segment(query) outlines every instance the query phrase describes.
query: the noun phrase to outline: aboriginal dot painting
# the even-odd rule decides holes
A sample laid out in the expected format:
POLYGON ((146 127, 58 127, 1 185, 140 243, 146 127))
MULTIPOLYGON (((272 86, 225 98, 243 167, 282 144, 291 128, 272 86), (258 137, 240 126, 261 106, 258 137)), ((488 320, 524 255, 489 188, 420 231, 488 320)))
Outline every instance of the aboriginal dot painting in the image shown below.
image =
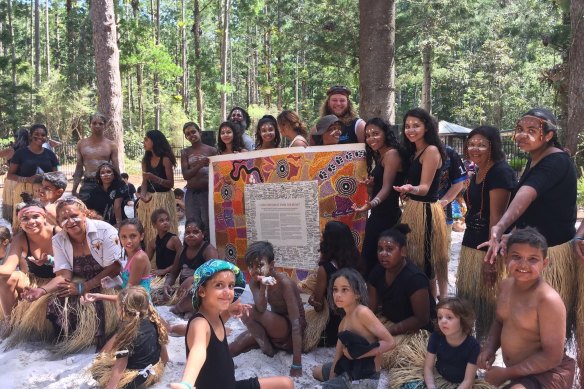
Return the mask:
POLYGON ((360 248, 363 241, 366 219, 366 213, 354 213, 353 204, 363 205, 367 198, 366 186, 360 183, 366 176, 366 169, 364 144, 266 150, 210 157, 210 222, 211 240, 226 259, 235 263, 244 269, 243 257, 248 243, 257 240, 268 240, 274 244, 277 267, 286 272, 294 279, 304 279, 310 271, 316 269, 319 256, 320 233, 328 221, 337 220, 346 223, 351 229, 355 241, 360 248))

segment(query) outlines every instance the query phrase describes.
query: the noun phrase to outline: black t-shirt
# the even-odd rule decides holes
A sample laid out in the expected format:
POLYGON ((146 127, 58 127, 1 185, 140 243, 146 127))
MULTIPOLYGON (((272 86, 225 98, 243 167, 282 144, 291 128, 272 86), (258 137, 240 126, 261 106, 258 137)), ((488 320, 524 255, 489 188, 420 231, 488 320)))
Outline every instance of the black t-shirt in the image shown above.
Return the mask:
POLYGON ((19 166, 15 174, 22 177, 30 177, 36 174, 41 174, 45 172, 49 172, 56 171, 59 163, 56 155, 51 151, 45 148, 43 148, 40 154, 33 153, 27 146, 16 151, 10 162, 19 166))
MULTIPOLYGON (((509 191, 513 191, 516 181, 515 173, 505 160, 495 163, 488 171, 483 181, 479 184, 476 183, 477 174, 473 175, 468 186, 465 197, 468 209, 465 219, 466 227, 462 243, 465 246, 475 249, 480 244, 489 240, 490 191, 496 189, 504 189, 509 191)), ((486 246, 483 250, 487 250, 486 246)))
POLYGON ((406 265, 397 276, 391 285, 387 285, 385 278, 385 269, 378 264, 369 275, 368 280, 371 285, 376 288, 377 294, 382 304, 382 312, 385 317, 394 323, 398 323, 414 315, 413 309, 410 300, 411 295, 421 289, 426 289, 428 292, 430 305, 430 321, 422 328, 433 332, 432 320, 436 318, 436 307, 434 299, 432 297, 428 278, 418 267, 408 260, 406 265))
MULTIPOLYGON (((86 204, 88 208, 94 210, 102 216, 105 221, 113 225, 116 224, 114 208, 114 203, 117 198, 127 199, 129 196, 128 191, 128 187, 125 183, 121 185, 116 187, 112 186, 106 191, 101 187, 98 187, 90 193, 86 204)), ((123 209, 123 201, 122 204, 122 219, 126 219, 123 209)))
MULTIPOLYGON (((445 148, 447 159, 444 161, 440 175, 440 181, 438 191, 438 197, 441 198, 446 194, 451 187, 453 185, 466 180, 467 174, 465 166, 457 152, 451 146, 446 146, 445 148)), ((452 206, 450 202, 446 207, 445 210, 447 224, 452 224, 453 220, 452 215, 452 206)))
POLYGON ((129 350, 127 369, 142 369, 151 364, 154 365, 160 360, 161 346, 158 341, 158 332, 156 326, 147 318, 141 320, 138 333, 129 350))
POLYGON ((518 189, 522 186, 531 186, 537 193, 537 197, 519 218, 515 225, 519 228, 530 226, 536 228, 546 239, 549 247, 554 246, 570 241, 575 233, 576 214, 577 180, 575 167, 569 155, 564 152, 557 152, 548 155, 538 162, 536 166, 531 167, 531 160, 528 161, 526 168, 519 182, 518 189))
POLYGON ((452 383, 459 383, 464 380, 465 372, 468 363, 476 365, 478 356, 480 352, 480 346, 474 337, 469 335, 459 346, 453 347, 448 343, 444 335, 437 331, 432 333, 429 339, 427 349, 428 352, 436 355, 436 368, 440 375, 448 381, 452 383))

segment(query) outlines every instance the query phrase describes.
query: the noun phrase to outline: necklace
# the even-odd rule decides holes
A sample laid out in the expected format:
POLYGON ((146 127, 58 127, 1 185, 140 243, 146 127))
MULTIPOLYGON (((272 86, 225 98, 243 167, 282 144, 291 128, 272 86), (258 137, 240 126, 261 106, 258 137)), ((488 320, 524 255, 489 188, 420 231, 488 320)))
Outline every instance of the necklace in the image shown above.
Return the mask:
MULTIPOLYGON (((480 207, 478 215, 479 215, 479 219, 482 219, 482 213, 484 205, 484 187, 486 179, 487 174, 494 164, 489 163, 488 161, 483 173, 482 177, 480 193, 481 198, 480 207)), ((475 185, 479 185, 477 181, 481 178, 482 171, 479 166, 479 170, 475 176, 475 185)), ((471 204, 469 191, 467 188, 466 195, 466 201, 469 210, 471 208, 471 204)))

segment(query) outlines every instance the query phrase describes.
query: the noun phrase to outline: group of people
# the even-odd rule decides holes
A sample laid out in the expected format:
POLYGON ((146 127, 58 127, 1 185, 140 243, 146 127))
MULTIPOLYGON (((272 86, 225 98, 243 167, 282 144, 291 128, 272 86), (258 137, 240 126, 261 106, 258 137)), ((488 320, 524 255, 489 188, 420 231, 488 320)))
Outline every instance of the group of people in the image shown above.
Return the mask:
MULTIPOLYGON (((44 147, 48 130, 42 125, 31 126, 28 141, 15 143, 7 178, 10 194, 30 193, 23 205, 5 201, 5 218, 13 218, 13 240, 0 230, 0 249, 6 253, 0 268, 0 300, 3 318, 2 331, 11 344, 32 339, 57 340, 56 352, 69 353, 95 344, 101 352, 92 369, 95 378, 107 388, 147 385, 159 377, 168 359, 165 347, 169 332, 184 334, 188 361, 181 381, 170 385, 174 388, 210 387, 277 388, 294 387, 288 376, 235 382, 232 357, 256 347, 269 356, 282 349, 293 354, 289 376, 303 375, 302 352, 317 346, 336 346, 334 360, 313 370, 313 376, 329 388, 358 387, 376 387, 381 367, 392 369, 392 378, 413 370, 428 388, 438 387, 440 378, 468 389, 474 385, 477 368, 486 369, 485 381, 508 388, 571 388, 576 363, 564 354, 565 339, 575 323, 578 345, 584 340, 584 319, 577 316, 584 308, 577 258, 584 259, 584 226, 576 230, 576 171, 570 157, 558 143, 558 122, 551 112, 537 107, 520 117, 514 130, 514 141, 530 157, 519 182, 507 163, 498 129, 479 125, 468 135, 463 156, 477 167, 469 178, 460 157, 440 141, 436 119, 419 107, 404 113, 401 143, 390 124, 379 118, 360 119, 353 111, 348 87, 330 87, 317 124, 309 131, 296 112, 284 111, 275 118, 267 115, 258 120, 255 143, 246 133, 251 121, 245 109, 236 106, 219 128, 217 149, 204 144, 198 124, 186 122, 182 132, 191 145, 181 152, 180 161, 186 184, 184 207, 186 216, 184 242, 178 238, 173 168, 178 163, 164 134, 149 130, 144 138, 143 181, 137 191, 136 218, 127 218, 122 209, 130 192, 119 173, 116 145, 102 136, 108 120, 98 113, 91 118, 92 135, 78 143, 72 197, 62 197, 67 185, 54 153, 44 147), (354 212, 368 212, 364 243, 360 252, 347 225, 331 220, 322 232, 320 259, 308 302, 316 314, 305 311, 298 286, 286 275, 275 271, 275 252, 270 242, 250 242, 245 258, 254 305, 236 301, 246 284, 240 268, 219 258, 219 252, 208 242, 209 156, 279 147, 284 137, 292 147, 365 142, 368 176, 361 182, 368 187, 369 199, 363 204, 354 204, 354 212), (463 194, 468 208, 457 277, 457 296, 448 295, 449 229, 452 202, 467 183, 463 194), (173 304, 172 313, 193 315, 186 326, 167 327, 152 304, 173 304), (404 347, 415 348, 416 334, 425 334, 422 364, 404 363, 399 356, 404 347), (240 317, 248 329, 228 345, 224 324, 230 316, 240 317), (506 367, 492 367, 494 354, 500 346, 506 367), (554 317, 553 323, 541 318, 554 317)), ((403 388, 416 387, 418 379, 397 380, 403 388)))

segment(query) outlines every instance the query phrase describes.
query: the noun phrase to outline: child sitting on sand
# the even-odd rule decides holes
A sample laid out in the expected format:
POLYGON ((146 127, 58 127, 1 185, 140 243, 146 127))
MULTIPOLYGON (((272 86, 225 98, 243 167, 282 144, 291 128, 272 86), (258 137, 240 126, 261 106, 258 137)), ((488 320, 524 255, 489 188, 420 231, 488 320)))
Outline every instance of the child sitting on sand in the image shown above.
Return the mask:
POLYGON ((247 329, 230 346, 230 352, 233 357, 255 348, 260 348, 266 355, 273 356, 277 348, 293 353, 290 376, 298 377, 302 375, 302 366, 301 359, 303 335, 306 324, 304 308, 297 285, 284 273, 277 273, 274 268, 274 252, 272 244, 266 241, 259 241, 250 245, 245 254, 245 261, 250 273, 250 289, 252 293, 255 305, 248 313, 241 318, 247 329), (271 310, 266 309, 269 303, 271 310))
POLYGON ((542 272, 549 262, 547 255, 547 243, 544 237, 532 227, 513 231, 507 241, 506 264, 509 276, 500 283, 497 300, 495 319, 491 326, 487 341, 478 359, 478 366, 486 370, 485 380, 494 385, 499 386, 507 383, 504 389, 517 388, 572 388, 575 369, 575 361, 564 353, 566 333, 566 308, 560 296, 542 277, 542 272), (501 347, 505 367, 493 366, 496 350, 501 347))
POLYGON ((197 313, 189 320, 187 332, 185 339, 187 355, 187 361, 181 382, 169 385, 173 389, 216 389, 291 389, 295 386, 289 377, 251 378, 235 382, 234 364, 229 351, 224 323, 232 316, 240 317, 250 307, 242 304, 231 304, 238 299, 245 287, 245 280, 239 268, 229 262, 214 259, 205 263, 197 269, 193 277, 193 307, 197 313))
POLYGON ((477 370, 476 362, 480 351, 480 345, 471 334, 473 329, 474 321, 474 312, 469 302, 458 297, 448 297, 440 301, 437 307, 437 317, 438 330, 431 334, 428 342, 423 371, 423 382, 416 380, 401 385, 401 389, 420 388, 424 386, 431 389, 441 387, 445 384, 457 385, 458 389, 469 389, 473 387, 477 370), (439 382, 438 378, 442 378, 448 382, 439 382))
POLYGON ((168 359, 166 347, 168 340, 168 334, 162 320, 150 302, 148 294, 144 288, 135 286, 131 286, 121 291, 117 297, 117 310, 123 324, 108 344, 113 344, 112 348, 104 350, 97 358, 90 370, 95 379, 106 389, 126 388, 141 388, 149 386, 158 381, 161 377, 168 359))
POLYGON ((328 298, 330 306, 335 306, 343 318, 340 324, 335 356, 332 363, 316 366, 313 371, 313 375, 317 380, 324 381, 323 389, 331 388, 377 388, 380 374, 381 364, 380 358, 382 354, 395 348, 396 344, 392 336, 371 310, 367 306, 367 287, 364 279, 355 269, 343 268, 333 274, 328 290, 328 298))
POLYGON ((151 221, 157 233, 154 240, 147 243, 147 255, 152 260, 154 253, 156 256, 155 260, 156 270, 152 271, 153 275, 162 277, 171 272, 174 267, 178 267, 180 259, 180 254, 182 250, 182 244, 176 234, 170 232, 171 223, 168 211, 162 208, 158 208, 152 212, 151 221))

